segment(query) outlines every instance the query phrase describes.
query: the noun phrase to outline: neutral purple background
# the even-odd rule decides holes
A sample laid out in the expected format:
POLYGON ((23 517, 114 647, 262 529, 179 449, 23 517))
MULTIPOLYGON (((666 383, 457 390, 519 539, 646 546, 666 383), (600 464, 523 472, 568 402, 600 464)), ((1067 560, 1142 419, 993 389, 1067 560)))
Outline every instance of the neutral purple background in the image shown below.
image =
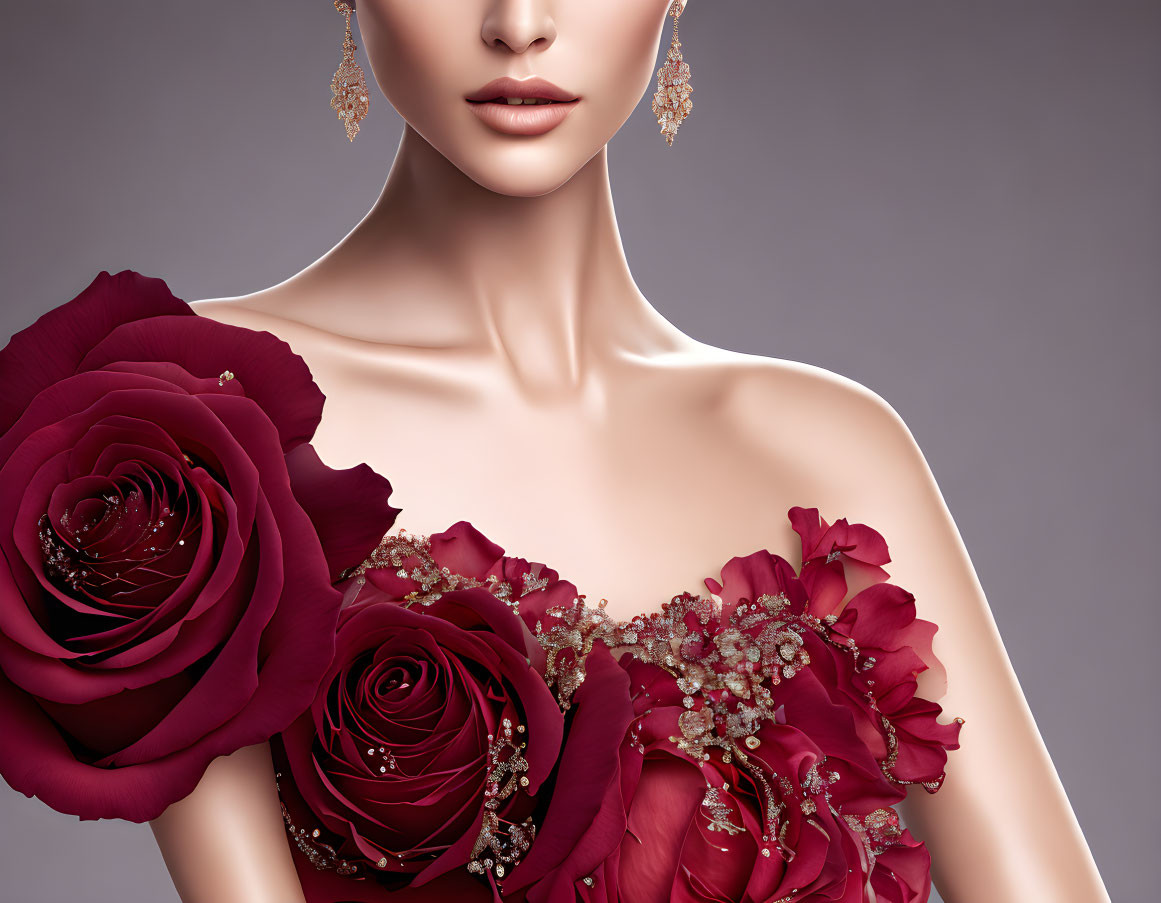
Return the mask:
MULTIPOLYGON (((1161 336, 1161 3, 1123 0, 876 0, 692 0, 680 27, 696 103, 671 150, 661 140, 646 97, 609 148, 618 218, 637 283, 664 314, 702 341, 823 366, 866 384, 899 410, 924 449, 967 545, 1034 713, 1115 902, 1153 899, 1161 808, 1158 791, 1158 540, 1161 530, 1158 340, 1161 336), (687 239, 674 254, 673 231, 687 239)), ((186 300, 250 292, 282 280, 326 252, 363 214, 380 190, 402 125, 379 92, 353 146, 328 106, 330 77, 339 62, 343 21, 327 0, 56 3, 5 3, 0 18, 0 88, 4 103, 0 340, 74 295, 100 270, 131 268, 164 278, 186 300)), ((8 902, 177 900, 148 825, 77 821, 0 785, 0 896, 8 902)))

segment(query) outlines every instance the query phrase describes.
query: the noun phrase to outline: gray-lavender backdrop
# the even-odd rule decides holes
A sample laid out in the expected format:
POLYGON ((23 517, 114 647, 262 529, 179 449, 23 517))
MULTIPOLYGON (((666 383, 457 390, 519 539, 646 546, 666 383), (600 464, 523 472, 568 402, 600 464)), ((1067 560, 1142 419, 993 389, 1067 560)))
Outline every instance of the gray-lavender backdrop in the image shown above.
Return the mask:
MULTIPOLYGON (((871 386, 901 413, 924 449, 971 553, 1021 682, 1114 900, 1153 900, 1161 807, 1158 792, 1158 539, 1161 529, 1158 341, 1161 337, 1161 3, 1129 0, 692 0, 680 27, 696 105, 672 149, 664 147, 645 98, 609 149, 618 215, 631 263, 643 292, 679 327, 712 344, 820 365, 871 386), (689 238, 677 256, 654 225, 663 220, 689 238)), ((330 78, 339 60, 343 22, 327 0, 202 0, 196 3, 58 1, 3 4, 0 21, 0 92, 3 98, 0 342, 88 284, 97 271, 130 268, 163 277, 183 299, 243 294, 280 281, 321 255, 361 217, 382 186, 402 124, 378 91, 357 142, 350 146, 328 104, 330 78)), ((0 897, 13 903, 177 901, 148 825, 78 821, 0 785, 0 897)))

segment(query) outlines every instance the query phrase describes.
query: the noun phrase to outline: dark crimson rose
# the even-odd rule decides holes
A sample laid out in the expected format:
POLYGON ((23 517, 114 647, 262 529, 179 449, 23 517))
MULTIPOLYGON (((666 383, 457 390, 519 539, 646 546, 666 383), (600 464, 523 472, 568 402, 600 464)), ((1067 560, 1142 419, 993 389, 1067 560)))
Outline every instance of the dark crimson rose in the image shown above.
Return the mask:
POLYGON ((588 674, 564 717, 545 679, 545 655, 530 629, 554 605, 570 606, 576 599, 576 588, 542 564, 510 557, 465 520, 429 537, 389 536, 347 585, 336 657, 311 710, 280 736, 273 746, 299 874, 310 902, 483 899, 526 900, 532 903, 575 901, 573 885, 618 848, 626 825, 620 790, 620 746, 633 717, 627 675, 600 644, 588 657, 588 674), (528 784, 501 801, 496 813, 506 827, 530 819, 536 830, 529 850, 484 878, 467 867, 486 814, 488 735, 495 737, 504 717, 523 727, 528 784))
POLYGON ((0 353, 0 655, 0 773, 14 789, 82 819, 150 820, 193 790, 210 760, 271 737, 307 708, 332 654, 341 594, 331 583, 373 548, 399 511, 388 504, 391 485, 364 464, 341 472, 325 466, 310 445, 325 401, 302 358, 275 336, 199 317, 159 279, 127 271, 99 274, 82 293, 15 335, 0 353))
MULTIPOLYGON (((537 834, 530 850, 503 882, 504 899, 525 899, 530 903, 572 903, 577 895, 573 886, 618 849, 625 830, 626 816, 623 800, 620 746, 634 715, 626 674, 604 644, 597 641, 585 657, 586 680, 578 688, 569 687, 564 746, 556 769, 537 794, 537 834)), ((572 608, 578 597, 577 587, 545 564, 510 555, 465 520, 428 538, 432 564, 457 577, 492 587, 494 594, 508 602, 530 629, 551 621, 550 610, 572 608)), ((400 594, 418 589, 412 577, 403 585, 395 572, 381 575, 400 594)))
POLYGON ((323 831, 341 863, 338 873, 312 866, 308 846, 295 850, 302 883, 311 901, 380 900, 386 890, 431 887, 416 899, 440 900, 473 886, 487 892, 487 882, 467 883, 469 863, 489 855, 475 847, 486 817, 486 790, 511 787, 494 810, 503 832, 520 834, 534 807, 532 798, 556 765, 563 736, 563 716, 543 676, 544 656, 532 633, 507 605, 482 586, 448 590, 414 603, 399 599, 389 587, 399 578, 388 568, 366 570, 366 582, 355 602, 341 612, 334 661, 322 680, 313 705, 274 744, 284 803, 292 824, 323 831), (491 775, 490 749, 511 766, 498 780, 491 775), (354 874, 344 875, 343 861, 360 863, 354 874))

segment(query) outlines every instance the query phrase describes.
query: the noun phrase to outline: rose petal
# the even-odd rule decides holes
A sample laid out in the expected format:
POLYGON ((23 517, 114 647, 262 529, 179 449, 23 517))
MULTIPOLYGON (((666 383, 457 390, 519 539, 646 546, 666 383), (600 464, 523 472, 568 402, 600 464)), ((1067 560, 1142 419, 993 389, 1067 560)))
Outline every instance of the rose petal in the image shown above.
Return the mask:
POLYGON ((47 311, 32 324, 16 333, 0 352, 0 385, 5 386, 0 398, 0 435, 8 430, 43 386, 71 376, 94 343, 121 324, 159 315, 173 315, 191 319, 197 315, 185 302, 173 296, 165 282, 130 270, 123 270, 115 275, 102 270, 84 290, 71 301, 47 311), (29 368, 28 361, 36 361, 36 368, 29 368))
POLYGON ((391 528, 401 509, 388 504, 392 488, 389 481, 364 464, 341 470, 332 469, 323 463, 312 446, 303 443, 285 455, 296 499, 311 518, 323 547, 327 560, 332 582, 337 581, 344 570, 362 563, 391 528), (352 507, 350 499, 361 499, 361 506, 352 507))
POLYGON ((79 364, 80 369, 96 370, 119 361, 173 362, 198 379, 212 379, 215 386, 219 375, 227 370, 234 374, 231 388, 220 394, 236 394, 241 387, 247 397, 258 404, 278 430, 283 451, 288 452, 312 437, 320 421, 325 397, 313 380, 305 361, 284 341, 270 333, 226 324, 204 317, 155 316, 118 326, 89 350, 79 364))

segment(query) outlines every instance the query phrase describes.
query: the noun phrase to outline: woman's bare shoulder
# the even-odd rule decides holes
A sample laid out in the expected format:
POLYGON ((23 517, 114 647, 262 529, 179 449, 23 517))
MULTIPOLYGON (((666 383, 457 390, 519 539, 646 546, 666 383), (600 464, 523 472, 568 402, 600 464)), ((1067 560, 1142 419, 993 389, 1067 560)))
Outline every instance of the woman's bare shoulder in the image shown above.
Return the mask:
POLYGON ((301 331, 307 328, 306 324, 299 324, 280 307, 275 289, 271 288, 245 295, 202 299, 188 302, 190 307, 198 314, 226 324, 258 329, 280 329, 301 331))
POLYGON ((833 439, 868 438, 868 431, 897 430, 903 425, 901 416, 881 394, 853 378, 817 365, 794 360, 730 350, 702 344, 682 355, 689 369, 712 372, 722 388, 723 408, 751 425, 784 434, 795 433, 800 441, 812 434, 820 440, 819 429, 833 439))
POLYGON ((287 343, 293 351, 303 357, 313 369, 334 358, 333 335, 296 317, 293 291, 288 291, 282 286, 275 286, 251 294, 201 299, 188 302, 189 306, 196 313, 227 325, 267 332, 287 343))

